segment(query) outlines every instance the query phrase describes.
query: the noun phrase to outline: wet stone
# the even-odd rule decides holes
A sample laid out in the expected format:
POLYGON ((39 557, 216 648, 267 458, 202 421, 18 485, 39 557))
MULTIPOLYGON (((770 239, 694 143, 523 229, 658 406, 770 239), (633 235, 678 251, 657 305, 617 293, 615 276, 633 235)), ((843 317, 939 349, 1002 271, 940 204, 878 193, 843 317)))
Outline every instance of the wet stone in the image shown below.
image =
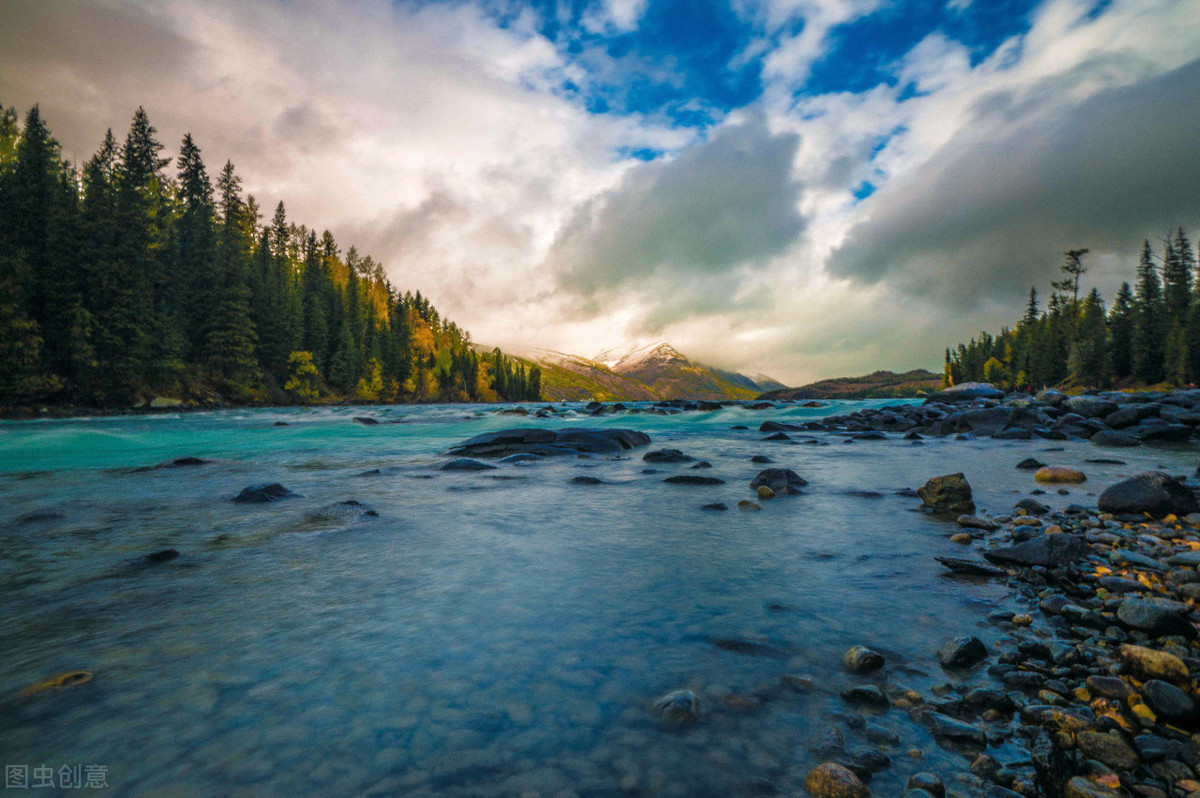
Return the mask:
POLYGON ((961 636, 948 641, 940 647, 937 653, 938 661, 946 669, 967 669, 976 665, 987 657, 987 650, 983 643, 978 638, 970 636, 961 636))
POLYGON ((869 798, 870 794, 860 778, 847 768, 839 764, 827 762, 819 765, 811 770, 805 777, 805 789, 811 798, 869 798))
POLYGON ((868 673, 882 668, 884 664, 884 658, 876 652, 864 646, 856 645, 849 649, 843 656, 841 661, 844 668, 852 672, 859 673, 868 673))

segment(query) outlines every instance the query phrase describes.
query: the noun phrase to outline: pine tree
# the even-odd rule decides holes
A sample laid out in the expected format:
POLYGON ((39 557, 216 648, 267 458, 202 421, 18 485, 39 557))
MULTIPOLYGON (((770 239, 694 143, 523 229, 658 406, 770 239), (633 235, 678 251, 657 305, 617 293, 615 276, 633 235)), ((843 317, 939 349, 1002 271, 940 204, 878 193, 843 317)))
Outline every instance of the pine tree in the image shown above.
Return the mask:
POLYGON ((186 352, 192 360, 199 359, 204 353, 217 312, 223 280, 218 272, 213 189, 200 153, 191 136, 187 133, 182 142, 178 162, 179 174, 177 195, 182 208, 174 227, 175 271, 172 279, 161 290, 160 301, 166 308, 175 326, 186 331, 186 352))
POLYGON ((1142 383, 1153 384, 1162 381, 1164 374, 1164 340, 1166 332, 1165 317, 1161 286, 1148 239, 1144 244, 1137 272, 1137 283, 1134 306, 1133 373, 1142 383))
POLYGON ((1024 326, 1029 326, 1036 323, 1040 315, 1036 287, 1031 286, 1025 311, 1021 324, 1024 326))
POLYGON ((1071 309, 1073 314, 1078 308, 1078 298, 1080 278, 1087 270, 1082 264, 1082 256, 1088 253, 1089 249, 1075 249, 1064 252, 1064 261, 1059 270, 1065 275, 1062 279, 1052 282, 1052 288, 1065 294, 1069 292, 1071 296, 1071 309))
POLYGON ((1185 261, 1185 253, 1177 250, 1169 238, 1165 243, 1163 265, 1163 292, 1167 323, 1172 324, 1176 321, 1183 322, 1186 318, 1191 301, 1193 278, 1191 265, 1185 261))
POLYGON ((218 180, 217 187, 220 199, 221 231, 218 247, 219 266, 214 283, 214 315, 208 327, 205 346, 207 364, 224 388, 238 398, 247 398, 254 395, 261 381, 261 369, 255 357, 256 336, 250 312, 249 263, 256 221, 240 195, 241 184, 231 162, 227 162, 218 180))
POLYGON ((1107 384, 1108 372, 1107 331, 1103 302, 1097 290, 1092 289, 1080 306, 1074 329, 1075 333, 1072 343, 1069 365, 1071 376, 1079 383, 1090 386, 1102 386, 1107 384))
POLYGON ((1108 321, 1110 357, 1110 365, 1114 376, 1118 379, 1128 378, 1132 374, 1133 364, 1134 304, 1134 296, 1128 282, 1124 282, 1119 289, 1110 312, 1108 321))

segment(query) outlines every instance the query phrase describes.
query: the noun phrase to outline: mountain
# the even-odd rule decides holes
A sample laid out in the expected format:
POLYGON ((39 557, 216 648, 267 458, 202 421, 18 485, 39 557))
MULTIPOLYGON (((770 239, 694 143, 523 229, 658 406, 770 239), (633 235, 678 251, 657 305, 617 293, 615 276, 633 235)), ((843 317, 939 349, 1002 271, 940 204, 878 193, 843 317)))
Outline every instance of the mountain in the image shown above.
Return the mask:
POLYGON ((549 350, 538 349, 523 353, 522 359, 541 368, 541 385, 544 398, 556 401, 564 399, 578 401, 657 400, 661 398, 643 383, 614 371, 602 362, 549 350))
POLYGON ((720 370, 692 361, 669 344, 659 342, 630 349, 609 349, 591 358, 540 349, 520 353, 520 359, 540 367, 543 396, 549 400, 663 400, 680 398, 713 400, 752 399, 763 391, 780 385, 767 377, 760 381, 739 373, 720 370))
POLYGON ((942 376, 923 369, 917 369, 903 373, 896 373, 888 371, 877 371, 864 376, 827 379, 796 388, 787 388, 772 390, 762 394, 759 398, 766 400, 793 399, 856 399, 914 397, 920 392, 930 392, 940 390, 942 386, 942 376))
POLYGON ((705 365, 693 362, 668 343, 658 342, 623 352, 608 349, 593 359, 610 367, 614 372, 637 380, 646 385, 656 394, 665 399, 681 398, 714 400, 727 399, 750 399, 762 392, 758 385, 744 375, 721 371, 705 365))

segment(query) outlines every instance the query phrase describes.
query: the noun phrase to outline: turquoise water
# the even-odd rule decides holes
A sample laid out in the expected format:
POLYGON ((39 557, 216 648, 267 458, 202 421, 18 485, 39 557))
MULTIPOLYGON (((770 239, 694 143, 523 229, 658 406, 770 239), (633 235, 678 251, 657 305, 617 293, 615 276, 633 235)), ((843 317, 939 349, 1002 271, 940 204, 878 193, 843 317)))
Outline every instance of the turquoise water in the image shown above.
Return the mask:
MULTIPOLYGON (((966 471, 981 508, 1001 512, 1034 487, 1031 475, 1012 468, 1024 456, 1085 468, 1092 479, 1076 495, 1042 497, 1054 505, 1080 500, 1119 476, 1156 465, 1181 474, 1195 466, 1189 450, 1142 449, 1117 453, 1127 467, 1083 463, 1110 453, 1079 443, 929 440, 846 443, 842 435, 816 434, 821 446, 761 442, 762 420, 814 417, 877 402, 769 411, 733 408, 707 413, 525 419, 477 406, 260 410, 0 424, 0 651, 0 761, 11 765, 102 764, 115 795, 752 795, 771 789, 794 793, 814 759, 807 746, 816 732, 849 711, 835 692, 855 682, 837 667, 843 650, 860 642, 887 653, 891 681, 921 690, 948 681, 932 654, 945 637, 971 632, 992 644, 1002 633, 984 621, 997 606, 1013 606, 1004 586, 946 579, 932 556, 967 552, 946 539, 954 526, 916 511, 916 501, 893 494, 937 474, 966 471), (436 471, 451 444, 487 430, 531 426, 626 426, 711 463, 726 485, 688 488, 660 482, 687 464, 645 474, 640 450, 622 459, 562 458, 468 474, 436 471), (765 454, 811 481, 804 495, 764 502, 762 512, 704 512, 701 504, 752 498, 753 454, 765 454), (705 711, 701 723, 685 730, 660 728, 647 711, 652 699, 677 687, 696 690, 705 711), (235 505, 229 499, 249 484, 277 481, 304 497, 271 505, 235 505), (95 674, 91 683, 23 698, 24 686, 80 668, 95 674), (182 556, 151 567, 130 566, 135 557, 169 547, 182 556), (368 504, 378 517, 320 511, 347 499, 368 504), (781 689, 781 674, 807 674, 816 682, 808 693, 781 689), (213 460, 193 468, 152 468, 183 455, 213 460), (722 649, 715 638, 760 643, 751 654, 722 649), (362 414, 397 422, 365 427, 351 419, 362 414), (578 475, 598 476, 609 485, 570 485, 578 475), (18 523, 26 513, 48 510, 62 516, 18 523)), ((894 763, 872 782, 877 795, 898 794, 909 772, 964 770, 962 755, 940 749, 902 712, 876 719, 902 739, 886 749, 894 763)))

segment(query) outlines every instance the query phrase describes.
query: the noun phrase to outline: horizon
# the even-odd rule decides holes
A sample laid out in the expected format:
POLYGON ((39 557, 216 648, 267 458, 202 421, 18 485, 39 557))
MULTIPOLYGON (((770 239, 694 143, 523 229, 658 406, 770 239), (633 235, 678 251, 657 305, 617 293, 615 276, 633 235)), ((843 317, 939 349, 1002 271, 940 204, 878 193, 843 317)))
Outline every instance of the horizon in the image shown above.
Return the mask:
POLYGON ((37 102, 68 159, 86 161, 110 126, 120 138, 135 108, 144 106, 171 156, 190 131, 212 169, 229 158, 265 210, 282 200, 295 221, 326 228, 382 263, 395 286, 420 291, 476 339, 512 352, 536 347, 586 357, 646 341, 667 341, 695 362, 799 385, 831 377, 938 367, 945 347, 1017 320, 1031 283, 1045 293, 1067 248, 1088 247, 1086 283, 1109 296, 1135 265, 1143 239, 1200 222, 1200 149, 1192 123, 1200 106, 1200 4, 1193 2, 874 3, 792 1, 705 3, 704 13, 664 0, 609 0, 563 4, 474 1, 427 3, 185 3, 159 0, 135 4, 12 2, 0 38, 0 103, 24 111, 37 102))

